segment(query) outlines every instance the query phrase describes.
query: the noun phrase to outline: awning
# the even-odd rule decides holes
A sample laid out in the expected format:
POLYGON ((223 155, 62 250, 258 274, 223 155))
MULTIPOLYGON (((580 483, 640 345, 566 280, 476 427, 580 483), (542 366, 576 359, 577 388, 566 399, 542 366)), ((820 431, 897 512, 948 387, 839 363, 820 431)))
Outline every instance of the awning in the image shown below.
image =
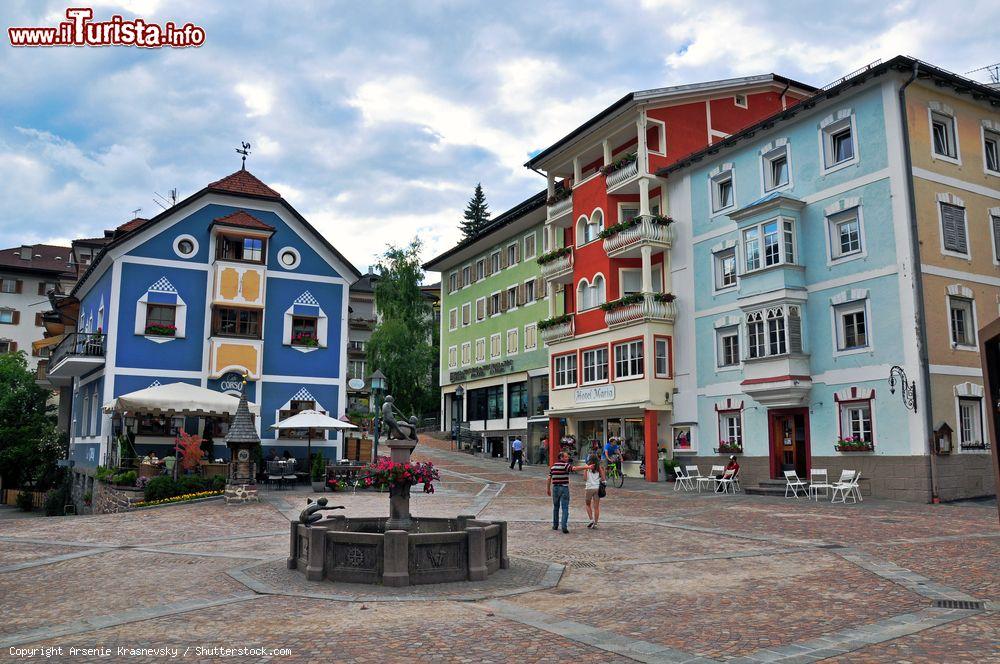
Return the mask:
POLYGON ((43 348, 55 346, 65 338, 65 334, 58 335, 38 340, 32 342, 32 348, 37 351, 43 348))
MULTIPOLYGON (((234 415, 240 402, 238 397, 186 383, 177 382, 163 385, 158 385, 120 396, 104 405, 103 411, 107 413, 120 412, 160 414, 195 417, 234 415)), ((257 413, 259 409, 255 404, 248 404, 251 412, 257 413)))

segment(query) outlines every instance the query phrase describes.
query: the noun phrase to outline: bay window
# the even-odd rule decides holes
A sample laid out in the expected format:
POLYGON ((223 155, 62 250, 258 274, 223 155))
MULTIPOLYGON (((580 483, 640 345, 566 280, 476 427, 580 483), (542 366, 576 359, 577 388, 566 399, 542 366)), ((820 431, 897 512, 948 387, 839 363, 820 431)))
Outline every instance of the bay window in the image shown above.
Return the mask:
POLYGON ((779 264, 794 264, 795 249, 794 222, 789 219, 780 218, 768 221, 743 230, 743 237, 746 271, 749 272, 779 264))
POLYGON ((615 370, 615 376, 616 380, 642 377, 644 374, 644 352, 642 339, 618 344, 614 346, 615 370))
POLYGON ((606 382, 608 378, 608 351, 607 347, 602 347, 586 350, 582 352, 583 384, 606 382))

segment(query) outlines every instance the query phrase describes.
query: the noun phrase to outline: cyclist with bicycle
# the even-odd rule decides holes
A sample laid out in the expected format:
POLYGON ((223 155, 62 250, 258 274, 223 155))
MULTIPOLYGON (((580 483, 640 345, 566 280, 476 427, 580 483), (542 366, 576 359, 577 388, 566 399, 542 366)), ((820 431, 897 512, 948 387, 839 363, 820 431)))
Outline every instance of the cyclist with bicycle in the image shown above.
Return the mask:
POLYGON ((621 446, 618 437, 611 436, 608 440, 604 447, 604 464, 609 467, 614 467, 615 471, 618 476, 622 476, 622 472, 621 459, 622 461, 621 446))

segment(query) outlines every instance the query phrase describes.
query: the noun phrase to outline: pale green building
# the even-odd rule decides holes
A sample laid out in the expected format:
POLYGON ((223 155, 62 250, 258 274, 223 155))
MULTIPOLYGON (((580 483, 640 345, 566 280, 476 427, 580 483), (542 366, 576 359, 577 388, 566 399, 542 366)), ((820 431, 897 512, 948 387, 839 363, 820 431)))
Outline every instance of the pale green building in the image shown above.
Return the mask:
POLYGON ((508 457, 513 438, 519 435, 526 445, 525 459, 535 463, 547 433, 548 381, 548 354, 538 333, 537 324, 549 316, 548 294, 536 258, 544 252, 542 227, 546 216, 546 192, 541 192, 495 218, 481 234, 464 241, 423 265, 426 270, 441 274, 441 341, 440 346, 441 428, 444 432, 466 427, 479 436, 482 451, 489 456, 508 457))

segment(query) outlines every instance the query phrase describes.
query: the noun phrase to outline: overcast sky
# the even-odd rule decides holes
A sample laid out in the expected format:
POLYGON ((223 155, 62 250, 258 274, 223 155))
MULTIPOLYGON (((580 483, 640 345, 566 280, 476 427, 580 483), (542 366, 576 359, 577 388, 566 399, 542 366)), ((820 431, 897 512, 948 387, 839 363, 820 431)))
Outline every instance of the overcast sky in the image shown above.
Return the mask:
MULTIPOLYGON (((95 20, 118 12, 156 22, 197 23, 207 31, 206 45, 190 49, 85 48, 13 49, 4 34, 0 54, 0 248, 38 242, 65 243, 124 223, 138 207, 146 218, 160 212, 152 194, 177 187, 182 198, 240 167, 234 147, 246 139, 254 146, 247 168, 276 189, 363 271, 390 240, 401 244, 419 235, 427 259, 455 243, 462 210, 476 183, 482 181, 494 216, 544 187, 544 179, 523 167, 524 160, 629 91, 771 71, 820 86, 876 59, 907 53, 959 73, 1000 61, 995 25, 1000 25, 1000 2, 899 2, 784 2, 645 0, 590 2, 452 2, 440 0, 361 2, 158 0, 95 0, 95 20)), ((1 0, 2 25, 56 25, 68 4, 38 0, 1 0)))

